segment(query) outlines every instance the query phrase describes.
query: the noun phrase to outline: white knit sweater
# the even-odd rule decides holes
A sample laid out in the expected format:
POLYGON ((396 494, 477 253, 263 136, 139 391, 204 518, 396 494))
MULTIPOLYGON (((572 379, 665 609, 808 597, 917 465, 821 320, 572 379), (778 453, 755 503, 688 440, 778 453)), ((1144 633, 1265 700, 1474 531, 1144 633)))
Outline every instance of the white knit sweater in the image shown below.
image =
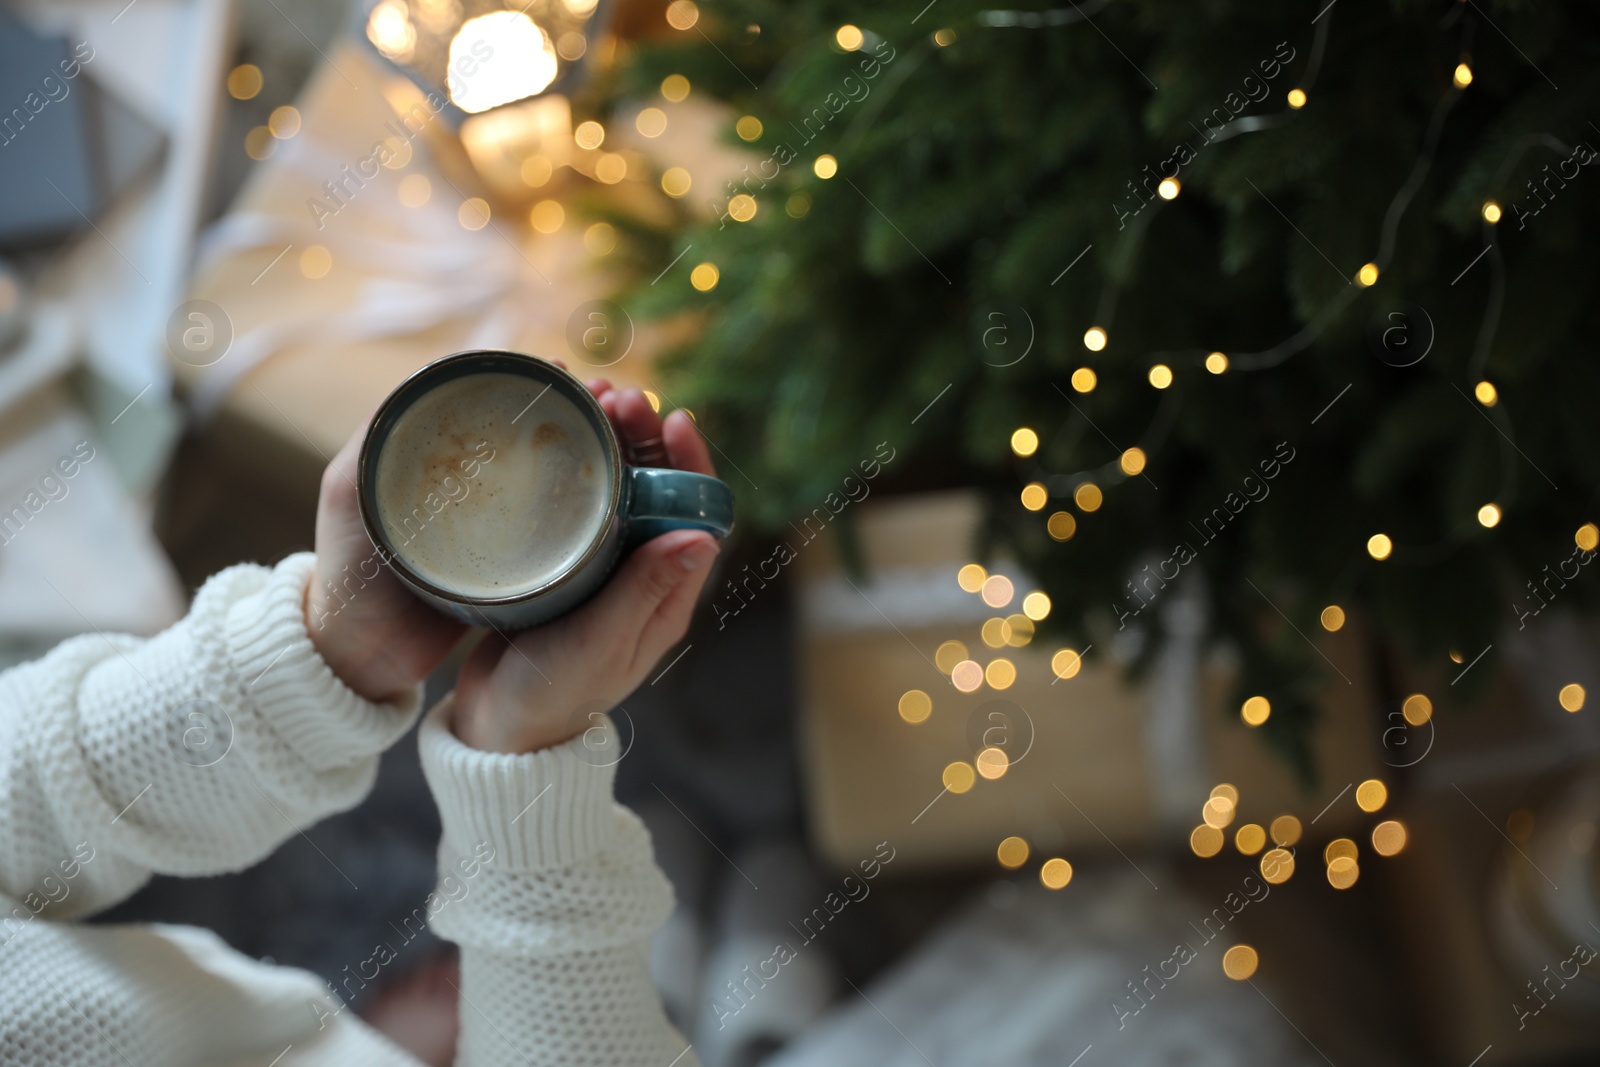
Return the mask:
MULTIPOLYGON (((420 710, 421 688, 392 705, 367 703, 342 684, 313 648, 302 616, 302 595, 314 558, 302 553, 273 568, 239 566, 216 575, 199 591, 188 618, 153 639, 92 635, 69 639, 42 659, 0 676, 0 1065, 206 1065, 416 1065, 344 1007, 337 994, 381 977, 395 946, 381 945, 345 970, 347 990, 331 990, 312 974, 245 958, 208 931, 178 926, 86 926, 69 921, 122 901, 155 873, 203 875, 244 869, 323 816, 355 806, 374 783, 378 754, 406 732, 420 710)), ((642 823, 612 800, 613 769, 579 739, 542 752, 516 756, 470 750, 449 732, 447 701, 428 716, 420 733, 424 769, 442 816, 439 889, 426 902, 433 930, 462 948, 459 1064, 686 1067, 696 1059, 665 1017, 647 973, 647 943, 672 906, 642 823)))

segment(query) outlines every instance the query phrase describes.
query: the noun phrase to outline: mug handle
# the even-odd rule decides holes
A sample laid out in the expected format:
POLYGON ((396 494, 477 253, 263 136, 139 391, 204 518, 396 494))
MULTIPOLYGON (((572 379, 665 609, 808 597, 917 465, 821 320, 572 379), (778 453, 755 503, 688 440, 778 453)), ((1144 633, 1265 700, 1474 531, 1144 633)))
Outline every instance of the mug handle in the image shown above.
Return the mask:
POLYGON ((631 547, 677 528, 706 530, 719 540, 728 536, 733 524, 733 495, 729 485, 714 477, 675 469, 630 467, 624 471, 628 488, 626 542, 631 547))

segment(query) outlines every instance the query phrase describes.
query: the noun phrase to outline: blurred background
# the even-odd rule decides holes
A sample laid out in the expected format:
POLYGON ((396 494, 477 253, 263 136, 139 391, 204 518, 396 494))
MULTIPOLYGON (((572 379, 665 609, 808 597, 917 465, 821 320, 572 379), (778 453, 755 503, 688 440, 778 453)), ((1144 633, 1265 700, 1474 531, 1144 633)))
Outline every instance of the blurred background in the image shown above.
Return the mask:
MULTIPOLYGON (((1164 0, 1041 3, 623 0, 59 0, 8 5, 0 22, 0 663, 24 662, 80 631, 158 632, 218 568, 310 548, 320 469, 384 394, 430 359, 473 346, 530 351, 692 412, 738 500, 739 524, 686 642, 615 715, 625 738, 618 795, 646 819, 680 903, 651 956, 667 1008, 708 1067, 868 1064, 1579 1064, 1600 1054, 1600 728, 1595 725, 1598 496, 1594 274, 1600 21, 1586 5, 1495 0, 1187 4, 1164 0)), ((388 753, 373 797, 240 874, 153 884, 100 920, 197 922, 249 953, 340 979, 419 907, 433 884, 437 821, 410 741, 388 753)), ((449 946, 420 937, 351 1006, 433 1063, 449 1063, 454 1023, 449 946)), ((428 683, 432 700, 453 686, 453 663, 428 683)))

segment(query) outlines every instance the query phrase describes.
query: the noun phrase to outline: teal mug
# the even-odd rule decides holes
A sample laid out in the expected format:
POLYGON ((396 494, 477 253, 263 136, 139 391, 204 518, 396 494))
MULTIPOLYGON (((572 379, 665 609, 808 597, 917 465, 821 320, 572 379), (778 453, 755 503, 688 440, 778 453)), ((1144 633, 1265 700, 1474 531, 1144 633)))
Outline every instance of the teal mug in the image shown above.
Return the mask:
POLYGON ((405 379, 378 407, 360 450, 357 486, 362 523, 382 559, 421 600, 463 621, 504 631, 532 627, 571 611, 597 592, 622 556, 642 542, 673 529, 701 529, 723 539, 733 527, 733 494, 718 478, 684 471, 630 465, 608 416, 581 381, 554 363, 510 351, 472 350, 437 359, 405 379))

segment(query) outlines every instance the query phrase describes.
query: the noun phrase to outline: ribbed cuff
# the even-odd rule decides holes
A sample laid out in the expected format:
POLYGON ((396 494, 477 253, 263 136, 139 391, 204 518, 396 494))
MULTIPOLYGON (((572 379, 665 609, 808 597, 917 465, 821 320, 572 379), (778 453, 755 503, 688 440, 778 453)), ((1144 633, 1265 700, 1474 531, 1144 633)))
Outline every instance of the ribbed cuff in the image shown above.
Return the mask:
POLYGON ((614 724, 606 717, 596 727, 609 733, 602 743, 588 733, 548 749, 517 755, 479 751, 464 744, 451 732, 452 693, 425 717, 419 735, 422 765, 439 810, 446 840, 464 851, 485 840, 496 848, 496 864, 515 869, 536 870, 568 867, 606 847, 615 832, 612 789, 615 772, 614 760, 596 755, 618 751, 614 724))
POLYGON ((316 651, 303 618, 305 589, 316 559, 311 552, 290 556, 273 569, 264 587, 232 604, 225 622, 230 654, 247 696, 273 731, 319 771, 349 765, 387 749, 409 728, 422 706, 421 684, 396 700, 380 704, 364 700, 343 683, 316 651))

